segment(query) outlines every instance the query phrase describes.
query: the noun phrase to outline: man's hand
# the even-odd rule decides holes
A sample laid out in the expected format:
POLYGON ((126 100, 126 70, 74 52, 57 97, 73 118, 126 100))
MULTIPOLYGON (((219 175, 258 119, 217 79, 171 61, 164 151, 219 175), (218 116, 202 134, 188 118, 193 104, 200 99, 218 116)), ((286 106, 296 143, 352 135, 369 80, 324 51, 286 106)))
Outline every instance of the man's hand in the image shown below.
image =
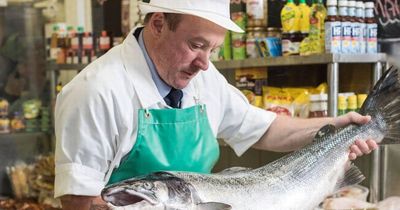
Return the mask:
MULTIPOLYGON (((356 140, 355 144, 353 144, 350 148, 349 160, 355 160, 356 158, 365 154, 369 154, 373 150, 378 148, 378 146, 376 142, 371 139, 369 139, 365 141, 361 140, 356 140)), ((355 112, 350 112, 345 115, 336 118, 335 125, 337 127, 343 127, 352 123, 359 124, 361 125, 367 123, 371 120, 371 116, 363 116, 355 112)))

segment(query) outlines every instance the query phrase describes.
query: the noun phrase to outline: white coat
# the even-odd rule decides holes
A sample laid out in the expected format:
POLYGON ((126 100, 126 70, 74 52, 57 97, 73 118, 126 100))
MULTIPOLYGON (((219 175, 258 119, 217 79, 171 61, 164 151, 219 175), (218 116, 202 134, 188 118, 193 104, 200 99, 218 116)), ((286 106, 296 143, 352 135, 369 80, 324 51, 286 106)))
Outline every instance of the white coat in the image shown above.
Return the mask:
MULTIPOLYGON (((131 149, 135 143, 137 132, 138 109, 145 108, 153 109, 168 108, 156 87, 140 47, 134 36, 130 34, 122 44, 113 48, 107 53, 89 65, 64 87, 57 97, 55 113, 56 148, 55 156, 56 160, 55 198, 67 194, 94 196, 99 195, 102 189, 107 183, 113 169, 118 166, 121 160, 131 149)), ((264 134, 276 116, 274 113, 263 110, 250 105, 244 95, 234 87, 230 85, 214 66, 211 62, 208 70, 199 72, 196 76, 183 91, 182 108, 193 106, 196 98, 206 105, 211 128, 215 136, 222 139, 233 148, 237 155, 241 155, 250 147, 264 134)))

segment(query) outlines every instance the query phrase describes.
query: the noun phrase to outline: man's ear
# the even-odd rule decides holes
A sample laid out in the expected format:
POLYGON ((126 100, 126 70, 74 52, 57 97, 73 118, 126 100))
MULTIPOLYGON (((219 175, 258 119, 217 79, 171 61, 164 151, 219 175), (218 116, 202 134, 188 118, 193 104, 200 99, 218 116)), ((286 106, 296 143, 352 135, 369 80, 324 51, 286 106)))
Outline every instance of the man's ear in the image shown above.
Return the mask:
POLYGON ((166 25, 165 17, 163 13, 154 13, 151 18, 148 25, 152 34, 154 37, 158 37, 160 36, 163 29, 166 25))

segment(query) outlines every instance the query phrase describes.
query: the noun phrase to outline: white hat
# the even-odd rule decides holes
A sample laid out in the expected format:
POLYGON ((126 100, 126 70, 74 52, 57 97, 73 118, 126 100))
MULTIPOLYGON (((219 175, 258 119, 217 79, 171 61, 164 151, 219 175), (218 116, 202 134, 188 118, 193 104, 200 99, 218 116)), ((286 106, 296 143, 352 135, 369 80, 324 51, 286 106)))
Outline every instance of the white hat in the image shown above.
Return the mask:
POLYGON ((192 15, 200 17, 208 20, 217 24, 218 25, 231 31, 243 33, 244 31, 230 19, 230 0, 150 0, 150 3, 139 2, 139 8, 143 15, 149 13, 157 12, 172 13, 176 13, 192 15))

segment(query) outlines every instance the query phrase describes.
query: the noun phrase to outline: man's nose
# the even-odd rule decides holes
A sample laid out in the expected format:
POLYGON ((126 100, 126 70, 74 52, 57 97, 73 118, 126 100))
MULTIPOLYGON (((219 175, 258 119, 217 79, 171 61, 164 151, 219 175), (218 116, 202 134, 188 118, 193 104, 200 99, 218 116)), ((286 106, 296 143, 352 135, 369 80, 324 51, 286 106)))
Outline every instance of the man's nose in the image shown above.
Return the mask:
POLYGON ((194 65, 198 68, 204 71, 208 69, 209 64, 209 60, 210 52, 204 52, 204 51, 199 53, 194 61, 194 65))

